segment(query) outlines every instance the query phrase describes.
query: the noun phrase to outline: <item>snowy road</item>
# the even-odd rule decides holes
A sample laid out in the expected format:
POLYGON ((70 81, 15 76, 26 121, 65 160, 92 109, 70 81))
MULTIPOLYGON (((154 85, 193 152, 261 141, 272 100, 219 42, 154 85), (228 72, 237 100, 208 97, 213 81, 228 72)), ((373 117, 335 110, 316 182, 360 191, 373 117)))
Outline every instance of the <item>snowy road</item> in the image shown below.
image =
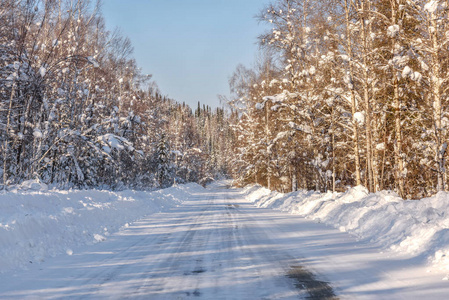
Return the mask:
POLYGON ((378 250, 366 244, 360 244, 348 235, 331 228, 287 214, 265 209, 258 209, 242 197, 240 191, 216 187, 197 191, 180 206, 137 222, 101 243, 80 249, 70 256, 59 256, 41 264, 30 265, 30 271, 0 275, 0 299, 50 299, 54 298, 87 299, 306 299, 334 299, 334 292, 340 299, 409 299, 437 295, 441 290, 425 283, 425 288, 419 284, 419 280, 408 278, 402 274, 407 262, 382 257, 378 250), (401 270, 402 278, 397 278, 394 270, 401 270), (381 267, 385 265, 394 266, 386 272, 381 267))

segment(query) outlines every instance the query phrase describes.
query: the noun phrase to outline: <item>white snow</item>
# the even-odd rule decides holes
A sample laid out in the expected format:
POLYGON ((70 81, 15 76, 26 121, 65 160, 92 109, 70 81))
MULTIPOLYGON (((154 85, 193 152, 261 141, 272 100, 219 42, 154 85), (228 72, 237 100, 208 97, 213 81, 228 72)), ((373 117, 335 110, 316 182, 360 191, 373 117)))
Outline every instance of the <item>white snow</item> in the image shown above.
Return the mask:
POLYGON ((264 109, 265 105, 265 102, 261 102, 263 103, 256 103, 255 107, 257 110, 261 110, 264 109))
POLYGON ((284 211, 331 225, 343 232, 347 232, 355 236, 360 240, 375 244, 391 254, 404 255, 410 260, 433 272, 440 273, 442 279, 449 276, 449 192, 440 192, 435 196, 418 200, 404 200, 392 191, 383 191, 375 193, 370 193, 362 186, 351 188, 346 193, 321 193, 310 191, 301 191, 285 194, 270 191, 261 187, 253 186, 246 188, 247 199, 254 202, 256 206, 284 211))
POLYGON ((342 60, 347 61, 349 62, 350 60, 349 56, 345 55, 341 55, 342 60))
POLYGON ((41 66, 39 70, 39 73, 41 77, 44 77, 46 74, 46 68, 42 66, 41 66))
POLYGON ((430 14, 435 13, 436 9, 437 11, 438 5, 438 1, 436 0, 432 0, 430 1, 424 6, 424 10, 430 13, 430 14))
POLYGON ((313 75, 316 73, 316 69, 313 65, 311 68, 310 66, 309 72, 312 76, 313 75))
POLYGON ((280 82, 276 79, 274 79, 270 81, 269 86, 269 87, 273 87, 274 86, 279 85, 280 82))
POLYGON ((28 181, 24 181, 20 186, 16 186, 9 189, 15 191, 13 192, 22 191, 46 191, 48 190, 48 186, 46 184, 39 182, 35 180, 26 180, 28 181))
POLYGON ((399 25, 395 24, 390 26, 389 26, 387 30, 387 35, 392 38, 397 36, 400 30, 400 29, 399 25))
POLYGON ((97 139, 99 142, 103 144, 103 150, 108 153, 110 153, 111 149, 115 149, 119 151, 125 150, 128 146, 129 149, 132 145, 124 138, 110 133, 99 136, 97 139))
POLYGON ((135 291, 139 297, 152 295, 159 299, 194 296, 207 299, 220 295, 227 299, 242 299, 251 295, 257 298, 284 299, 296 299, 297 295, 285 279, 285 272, 290 266, 299 264, 315 273, 319 278, 330 282, 338 297, 361 299, 445 299, 449 290, 449 193, 441 192, 434 196, 419 200, 403 200, 390 190, 370 194, 363 186, 352 187, 344 193, 322 193, 311 191, 300 191, 285 194, 271 191, 256 185, 240 189, 227 190, 217 181, 206 189, 196 184, 181 185, 154 192, 82 190, 59 191, 50 189, 44 184, 31 180, 0 193, 0 291, 0 297, 14 298, 39 297, 105 296, 114 298, 135 291), (272 210, 288 212, 292 215, 272 210))
POLYGON ((422 80, 422 74, 418 72, 412 72, 414 73, 410 75, 410 77, 413 81, 417 81, 418 82, 422 80))
POLYGON ((405 78, 410 78, 411 80, 416 81, 418 82, 422 80, 422 75, 418 72, 415 71, 415 73, 410 67, 406 66, 405 66, 402 72, 402 77, 405 78))
POLYGON ((47 185, 34 181, 27 181, 20 185, 11 187, 9 191, 0 193, 0 273, 16 269, 25 268, 31 264, 43 262, 50 257, 60 254, 73 255, 80 246, 105 241, 109 235, 117 231, 122 227, 155 212, 165 211, 182 203, 183 199, 187 197, 190 189, 203 188, 195 184, 183 185, 153 192, 135 191, 124 191, 118 192, 95 190, 74 190, 66 191, 48 190, 47 185))
POLYGON ((279 140, 283 139, 288 136, 289 132, 287 131, 282 131, 284 132, 279 132, 276 137, 273 141, 273 143, 277 143, 279 140))
POLYGON ((309 299, 306 286, 313 289, 315 283, 288 278, 287 274, 298 267, 314 274, 313 281, 328 282, 339 299, 446 299, 449 289, 446 271, 428 267, 426 258, 430 255, 432 265, 445 266, 448 255, 444 248, 448 240, 445 231, 438 233, 446 225, 445 213, 448 203, 448 194, 442 193, 430 198, 417 201, 404 201, 391 192, 369 193, 361 185, 339 194, 300 191, 288 194, 275 193, 255 185, 244 189, 224 189, 229 183, 214 183, 205 189, 195 184, 184 185, 154 192, 56 191, 36 190, 40 185, 34 181, 34 190, 29 192, 32 181, 25 186, 0 195, 2 225, 0 232, 2 262, 10 260, 26 270, 5 271, 0 276, 0 299, 60 299, 73 298, 96 299, 118 299, 127 298, 152 299, 309 299), (287 211, 297 215, 288 214, 277 210, 287 211), (18 260, 14 253, 22 254, 18 260))
POLYGON ((386 148, 385 143, 380 143, 376 145, 376 150, 381 151, 385 150, 386 148))
POLYGON ((412 73, 413 75, 413 71, 409 66, 405 66, 402 73, 402 77, 406 78, 410 76, 412 73))
POLYGON ((40 129, 36 128, 35 128, 33 132, 33 136, 36 138, 42 138, 43 135, 40 129))
POLYGON ((363 125, 365 122, 365 116, 363 112, 356 112, 354 115, 354 121, 356 121, 359 125, 363 125))

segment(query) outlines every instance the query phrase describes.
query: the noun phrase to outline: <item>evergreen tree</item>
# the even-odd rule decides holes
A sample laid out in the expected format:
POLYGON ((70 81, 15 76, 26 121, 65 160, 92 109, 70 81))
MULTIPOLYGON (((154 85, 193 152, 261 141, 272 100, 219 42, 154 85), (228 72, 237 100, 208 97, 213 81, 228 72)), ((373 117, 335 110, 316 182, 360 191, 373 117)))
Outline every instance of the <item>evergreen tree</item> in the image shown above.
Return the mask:
POLYGON ((169 148, 166 139, 165 132, 160 135, 159 141, 157 145, 157 176, 159 185, 164 188, 171 184, 170 167, 169 148))

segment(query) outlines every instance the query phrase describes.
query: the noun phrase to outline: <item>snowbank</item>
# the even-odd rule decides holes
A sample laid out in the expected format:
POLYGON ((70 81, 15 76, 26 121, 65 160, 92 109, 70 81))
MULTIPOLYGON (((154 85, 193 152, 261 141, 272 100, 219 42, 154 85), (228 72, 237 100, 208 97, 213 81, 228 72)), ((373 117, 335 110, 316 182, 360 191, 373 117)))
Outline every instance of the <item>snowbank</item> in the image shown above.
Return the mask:
POLYGON ((0 192, 0 270, 4 272, 18 268, 26 268, 27 264, 43 262, 47 257, 64 253, 72 255, 76 248, 83 245, 97 243, 105 240, 111 234, 135 221, 153 213, 165 211, 174 206, 181 204, 183 199, 192 191, 203 188, 196 184, 182 185, 152 192, 125 191, 119 192, 90 190, 48 191, 47 186, 29 181, 7 192, 0 192))
POLYGON ((337 228, 341 231, 350 233, 365 241, 378 244, 385 249, 404 255, 411 259, 416 259, 425 263, 429 262, 433 268, 443 272, 449 275, 449 193, 441 192, 432 197, 419 200, 404 200, 392 191, 383 191, 375 193, 369 193, 362 185, 350 189, 344 193, 321 193, 310 191, 301 191, 285 194, 270 191, 262 187, 252 185, 243 190, 247 199, 253 202, 256 206, 284 211, 331 225, 337 228))

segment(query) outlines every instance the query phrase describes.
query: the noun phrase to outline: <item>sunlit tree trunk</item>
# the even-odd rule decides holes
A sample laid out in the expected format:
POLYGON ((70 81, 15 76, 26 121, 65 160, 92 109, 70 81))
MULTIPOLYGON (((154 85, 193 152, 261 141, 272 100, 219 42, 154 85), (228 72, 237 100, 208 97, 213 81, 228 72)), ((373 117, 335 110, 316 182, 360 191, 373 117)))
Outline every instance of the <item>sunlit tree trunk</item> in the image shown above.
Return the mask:
POLYGON ((271 162, 271 157, 269 147, 270 132, 269 127, 269 117, 268 100, 266 104, 265 102, 265 125, 266 145, 267 149, 266 147, 267 171, 267 187, 270 191, 271 189, 271 179, 272 175, 271 162))
POLYGON ((429 35, 431 38, 431 59, 432 63, 430 81, 432 95, 431 98, 433 101, 433 112, 435 136, 435 160, 437 171, 437 191, 443 191, 445 188, 444 184, 445 162, 445 155, 447 148, 447 143, 443 141, 444 136, 443 131, 444 129, 442 125, 442 104, 441 85, 443 81, 441 74, 442 67, 439 58, 440 47, 438 41, 438 30, 437 17, 433 11, 430 15, 430 26, 428 26, 429 35))
POLYGON ((351 112, 353 117, 352 122, 352 126, 353 134, 352 138, 355 163, 355 171, 356 185, 361 185, 361 171, 360 162, 359 139, 359 131, 357 122, 354 118, 357 111, 357 105, 355 92, 354 87, 354 72, 352 46, 350 27, 350 9, 348 0, 345 0, 345 7, 346 29, 346 48, 349 59, 349 72, 351 88, 351 112))
POLYGON ((372 117, 371 108, 372 104, 370 94, 370 79, 369 73, 370 67, 369 54, 371 50, 370 33, 371 25, 365 23, 365 21, 370 21, 369 13, 370 11, 370 1, 362 0, 360 4, 361 17, 360 21, 361 25, 361 37, 363 45, 362 52, 363 66, 362 71, 363 81, 362 79, 363 91, 363 96, 365 112, 366 157, 367 165, 367 182, 369 191, 375 191, 373 180, 373 169, 372 148, 371 115, 372 117))
MULTIPOLYGON (((402 198, 404 195, 405 189, 404 178, 404 163, 402 139, 401 110, 401 103, 399 91, 399 81, 397 71, 394 65, 392 70, 393 90, 393 103, 395 131, 395 138, 396 136, 394 151, 395 149, 395 160, 396 166, 395 170, 396 176, 395 174, 399 194, 402 198)), ((397 25, 398 19, 397 21, 398 4, 396 0, 390 1, 391 9, 391 25, 397 25)), ((391 46, 391 51, 392 55, 395 55, 395 51, 397 51, 397 45, 398 45, 396 37, 392 37, 391 46)))

